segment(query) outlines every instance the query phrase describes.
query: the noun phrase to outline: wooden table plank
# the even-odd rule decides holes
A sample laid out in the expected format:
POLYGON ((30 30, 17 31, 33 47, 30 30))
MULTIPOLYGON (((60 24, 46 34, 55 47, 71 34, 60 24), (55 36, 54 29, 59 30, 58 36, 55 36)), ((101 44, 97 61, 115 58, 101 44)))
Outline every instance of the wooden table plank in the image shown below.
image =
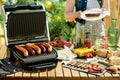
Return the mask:
POLYGON ((21 77, 31 77, 31 72, 27 71, 23 71, 23 76, 21 77))
POLYGON ((23 72, 21 71, 22 72, 17 72, 15 73, 15 77, 22 77, 23 76, 23 72))
POLYGON ((64 77, 72 77, 71 70, 67 68, 63 68, 63 71, 64 77))
POLYGON ((61 62, 58 62, 56 68, 55 69, 56 77, 63 77, 64 75, 63 76, 63 71, 62 67, 61 62))
POLYGON ((88 77, 88 75, 87 74, 83 72, 78 72, 80 73, 80 77, 88 77))
POLYGON ((7 77, 15 77, 15 74, 13 73, 14 74, 9 74, 5 76, 7 77))
POLYGON ((97 77, 95 75, 89 74, 88 73, 88 77, 97 77))
POLYGON ((112 74, 113 77, 120 77, 120 75, 118 74, 112 74))
POLYGON ((103 75, 106 77, 111 77, 113 76, 109 73, 107 72, 103 75))
POLYGON ((48 77, 55 77, 56 76, 55 72, 55 68, 51 69, 48 69, 48 77))
POLYGON ((7 54, 6 50, 7 50, 6 46, 3 44, 1 44, 0 51, 0 59, 1 59, 5 58, 7 54))
POLYGON ((80 75, 78 71, 72 70, 71 71, 72 77, 80 77, 80 75))
POLYGON ((43 69, 45 70, 40 70, 40 77, 48 77, 47 70, 48 69, 43 69))
POLYGON ((31 77, 39 77, 39 71, 32 71, 31 73, 31 77))

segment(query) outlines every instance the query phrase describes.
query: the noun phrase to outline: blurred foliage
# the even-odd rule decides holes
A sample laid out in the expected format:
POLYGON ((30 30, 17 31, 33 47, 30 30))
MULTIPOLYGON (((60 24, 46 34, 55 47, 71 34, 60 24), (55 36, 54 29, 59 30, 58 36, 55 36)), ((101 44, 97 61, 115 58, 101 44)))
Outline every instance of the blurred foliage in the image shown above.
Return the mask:
POLYGON ((70 36, 70 31, 71 31, 69 26, 66 24, 66 20, 64 16, 65 2, 53 2, 52 4, 52 8, 50 9, 46 9, 46 12, 49 24, 50 34, 51 36, 56 37, 54 36, 59 36, 63 38, 64 39, 69 40, 70 36))

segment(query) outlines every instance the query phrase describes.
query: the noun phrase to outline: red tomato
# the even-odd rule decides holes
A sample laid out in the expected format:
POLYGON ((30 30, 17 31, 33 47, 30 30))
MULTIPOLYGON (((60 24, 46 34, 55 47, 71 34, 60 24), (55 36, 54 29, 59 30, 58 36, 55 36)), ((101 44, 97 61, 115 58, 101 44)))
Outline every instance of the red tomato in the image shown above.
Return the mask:
POLYGON ((92 64, 92 68, 97 68, 98 66, 98 64, 92 64))
POLYGON ((86 53, 86 58, 92 58, 93 57, 92 53, 88 53, 87 55, 86 53))

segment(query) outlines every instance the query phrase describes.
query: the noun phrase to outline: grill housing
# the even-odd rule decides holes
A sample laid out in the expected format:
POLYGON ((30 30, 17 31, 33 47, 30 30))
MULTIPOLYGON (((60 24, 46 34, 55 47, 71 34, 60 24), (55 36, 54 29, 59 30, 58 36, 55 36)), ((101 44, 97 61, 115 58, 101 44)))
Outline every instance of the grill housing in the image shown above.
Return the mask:
POLYGON ((23 67, 33 69, 45 68, 49 67, 56 66, 57 62, 56 59, 58 55, 57 56, 57 51, 53 48, 52 52, 51 53, 45 52, 47 53, 41 53, 41 55, 28 56, 27 58, 24 58, 22 54, 21 56, 21 52, 20 52, 15 49, 15 45, 24 45, 28 43, 34 43, 36 44, 38 42, 45 42, 49 41, 50 38, 49 33, 48 24, 46 18, 45 10, 43 5, 20 5, 18 6, 10 6, 4 7, 5 11, 4 13, 9 12, 10 12, 7 16, 7 22, 4 23, 7 25, 4 25, 5 39, 6 45, 7 45, 10 52, 10 56, 11 60, 16 59, 21 63, 23 67), (53 64, 48 64, 50 63, 49 62, 54 64, 52 65, 53 64), (32 65, 32 64, 34 64, 33 68, 32 65), (37 67, 40 66, 41 64, 41 67, 37 67))

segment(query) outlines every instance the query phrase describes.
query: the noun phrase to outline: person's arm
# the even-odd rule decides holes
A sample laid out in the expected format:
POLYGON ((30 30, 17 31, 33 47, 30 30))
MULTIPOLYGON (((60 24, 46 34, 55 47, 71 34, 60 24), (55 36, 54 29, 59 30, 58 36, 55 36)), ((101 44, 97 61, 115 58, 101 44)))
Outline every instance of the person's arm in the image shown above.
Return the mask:
POLYGON ((110 11, 110 0, 103 0, 103 4, 102 8, 105 10, 110 11))
POLYGON ((65 13, 64 14, 66 19, 71 19, 69 18, 75 19, 76 18, 80 18, 81 11, 74 12, 75 0, 66 0, 66 4, 65 13))

